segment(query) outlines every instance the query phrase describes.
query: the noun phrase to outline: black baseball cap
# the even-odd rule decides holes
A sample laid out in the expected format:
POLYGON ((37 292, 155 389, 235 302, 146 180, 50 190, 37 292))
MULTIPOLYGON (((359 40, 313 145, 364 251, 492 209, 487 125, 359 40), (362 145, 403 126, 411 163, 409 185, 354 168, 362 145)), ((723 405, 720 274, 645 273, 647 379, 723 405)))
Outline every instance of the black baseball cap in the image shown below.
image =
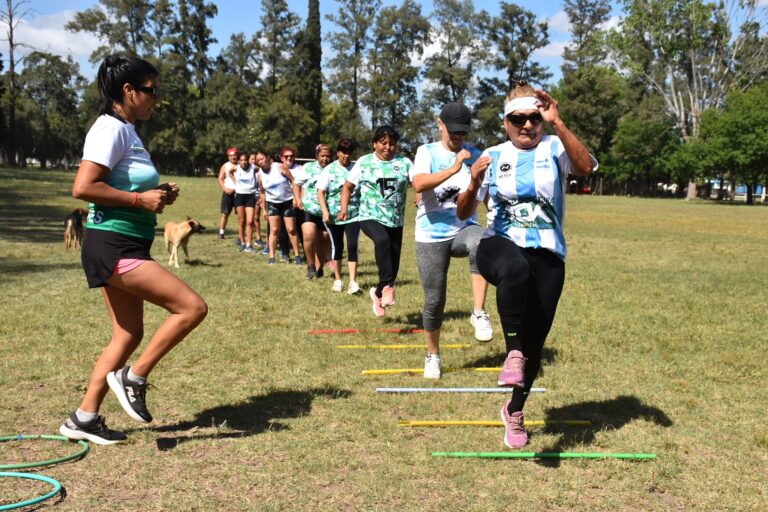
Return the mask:
POLYGON ((460 132, 469 133, 470 131, 471 119, 471 113, 467 106, 458 102, 452 102, 445 105, 440 113, 439 117, 449 132, 460 132))

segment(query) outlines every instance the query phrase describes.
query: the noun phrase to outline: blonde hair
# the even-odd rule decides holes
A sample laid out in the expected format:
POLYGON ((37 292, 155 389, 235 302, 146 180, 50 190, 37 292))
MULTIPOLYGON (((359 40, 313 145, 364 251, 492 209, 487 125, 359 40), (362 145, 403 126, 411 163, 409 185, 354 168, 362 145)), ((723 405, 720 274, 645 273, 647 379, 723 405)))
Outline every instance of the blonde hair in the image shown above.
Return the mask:
POLYGON ((531 97, 535 96, 535 91, 533 87, 529 85, 527 81, 523 80, 518 80, 508 94, 505 99, 505 105, 509 102, 516 98, 525 97, 531 97))
POLYGON ((331 146, 328 144, 318 144, 315 149, 315 151, 316 157, 320 152, 324 150, 328 151, 330 154, 332 151, 331 146))

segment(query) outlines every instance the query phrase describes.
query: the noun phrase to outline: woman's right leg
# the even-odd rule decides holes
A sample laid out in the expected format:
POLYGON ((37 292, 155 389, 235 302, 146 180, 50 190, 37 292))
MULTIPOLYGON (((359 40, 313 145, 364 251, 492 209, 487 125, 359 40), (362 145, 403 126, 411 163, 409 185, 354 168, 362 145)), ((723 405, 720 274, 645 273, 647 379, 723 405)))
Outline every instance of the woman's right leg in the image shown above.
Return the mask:
POLYGON ((245 221, 246 223, 245 206, 236 206, 236 213, 238 220, 238 238, 241 244, 245 244, 245 221))
POLYGON ((341 268, 341 264, 343 256, 344 246, 344 236, 345 226, 343 225, 331 224, 325 223, 325 228, 329 235, 331 250, 331 259, 336 262, 333 268, 335 281, 338 281, 342 279, 341 268))
POLYGON ((349 277, 351 282, 357 282, 358 249, 360 226, 359 222, 352 222, 344 225, 344 232, 346 239, 348 258, 349 277))
POLYGON ((431 243, 416 242, 416 258, 419 275, 423 286, 424 294, 424 303, 422 317, 426 340, 429 354, 439 354, 439 341, 446 300, 447 280, 447 275, 450 263, 450 256, 451 240, 443 242, 431 243))
POLYGON ((295 257, 300 257, 299 249, 298 244, 298 239, 296 227, 296 219, 293 217, 289 217, 285 216, 284 220, 287 233, 290 240, 290 243, 293 249, 295 257))

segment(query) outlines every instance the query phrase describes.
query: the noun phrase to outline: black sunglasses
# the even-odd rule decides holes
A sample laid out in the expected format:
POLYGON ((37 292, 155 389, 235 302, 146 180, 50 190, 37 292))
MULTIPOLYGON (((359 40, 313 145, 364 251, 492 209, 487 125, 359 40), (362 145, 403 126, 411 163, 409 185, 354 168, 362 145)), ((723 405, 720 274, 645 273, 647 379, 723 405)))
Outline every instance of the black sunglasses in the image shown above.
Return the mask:
POLYGON ((150 87, 148 86, 144 86, 134 85, 134 88, 138 90, 151 95, 156 98, 159 96, 159 90, 157 86, 150 87))
POLYGON ((538 112, 530 115, 514 114, 508 114, 506 117, 508 121, 512 124, 516 126, 524 126, 528 120, 534 125, 540 124, 543 120, 542 114, 538 112))

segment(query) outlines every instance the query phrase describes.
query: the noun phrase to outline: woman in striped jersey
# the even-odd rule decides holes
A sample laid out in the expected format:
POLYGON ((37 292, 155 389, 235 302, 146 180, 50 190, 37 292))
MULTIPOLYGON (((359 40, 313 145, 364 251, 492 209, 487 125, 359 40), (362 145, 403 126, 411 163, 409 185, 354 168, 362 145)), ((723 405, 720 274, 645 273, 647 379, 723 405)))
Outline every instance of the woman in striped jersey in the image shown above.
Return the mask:
POLYGON ((550 95, 521 80, 507 96, 504 109, 504 125, 509 141, 486 150, 483 154, 491 157, 491 163, 485 171, 473 168, 470 189, 477 191, 476 198, 458 203, 457 211, 460 218, 467 218, 487 192, 490 197, 489 225, 476 253, 479 272, 488 282, 497 287, 497 303, 508 354, 498 381, 499 385, 513 388, 512 398, 500 410, 506 425, 504 440, 507 447, 516 448, 527 444, 528 436, 523 423, 523 407, 529 391, 540 368, 543 345, 551 327, 564 282, 566 247, 563 231, 564 199, 567 175, 587 176, 597 168, 597 161, 559 117, 558 104, 550 95), (556 134, 544 135, 543 121, 550 123, 556 134))

